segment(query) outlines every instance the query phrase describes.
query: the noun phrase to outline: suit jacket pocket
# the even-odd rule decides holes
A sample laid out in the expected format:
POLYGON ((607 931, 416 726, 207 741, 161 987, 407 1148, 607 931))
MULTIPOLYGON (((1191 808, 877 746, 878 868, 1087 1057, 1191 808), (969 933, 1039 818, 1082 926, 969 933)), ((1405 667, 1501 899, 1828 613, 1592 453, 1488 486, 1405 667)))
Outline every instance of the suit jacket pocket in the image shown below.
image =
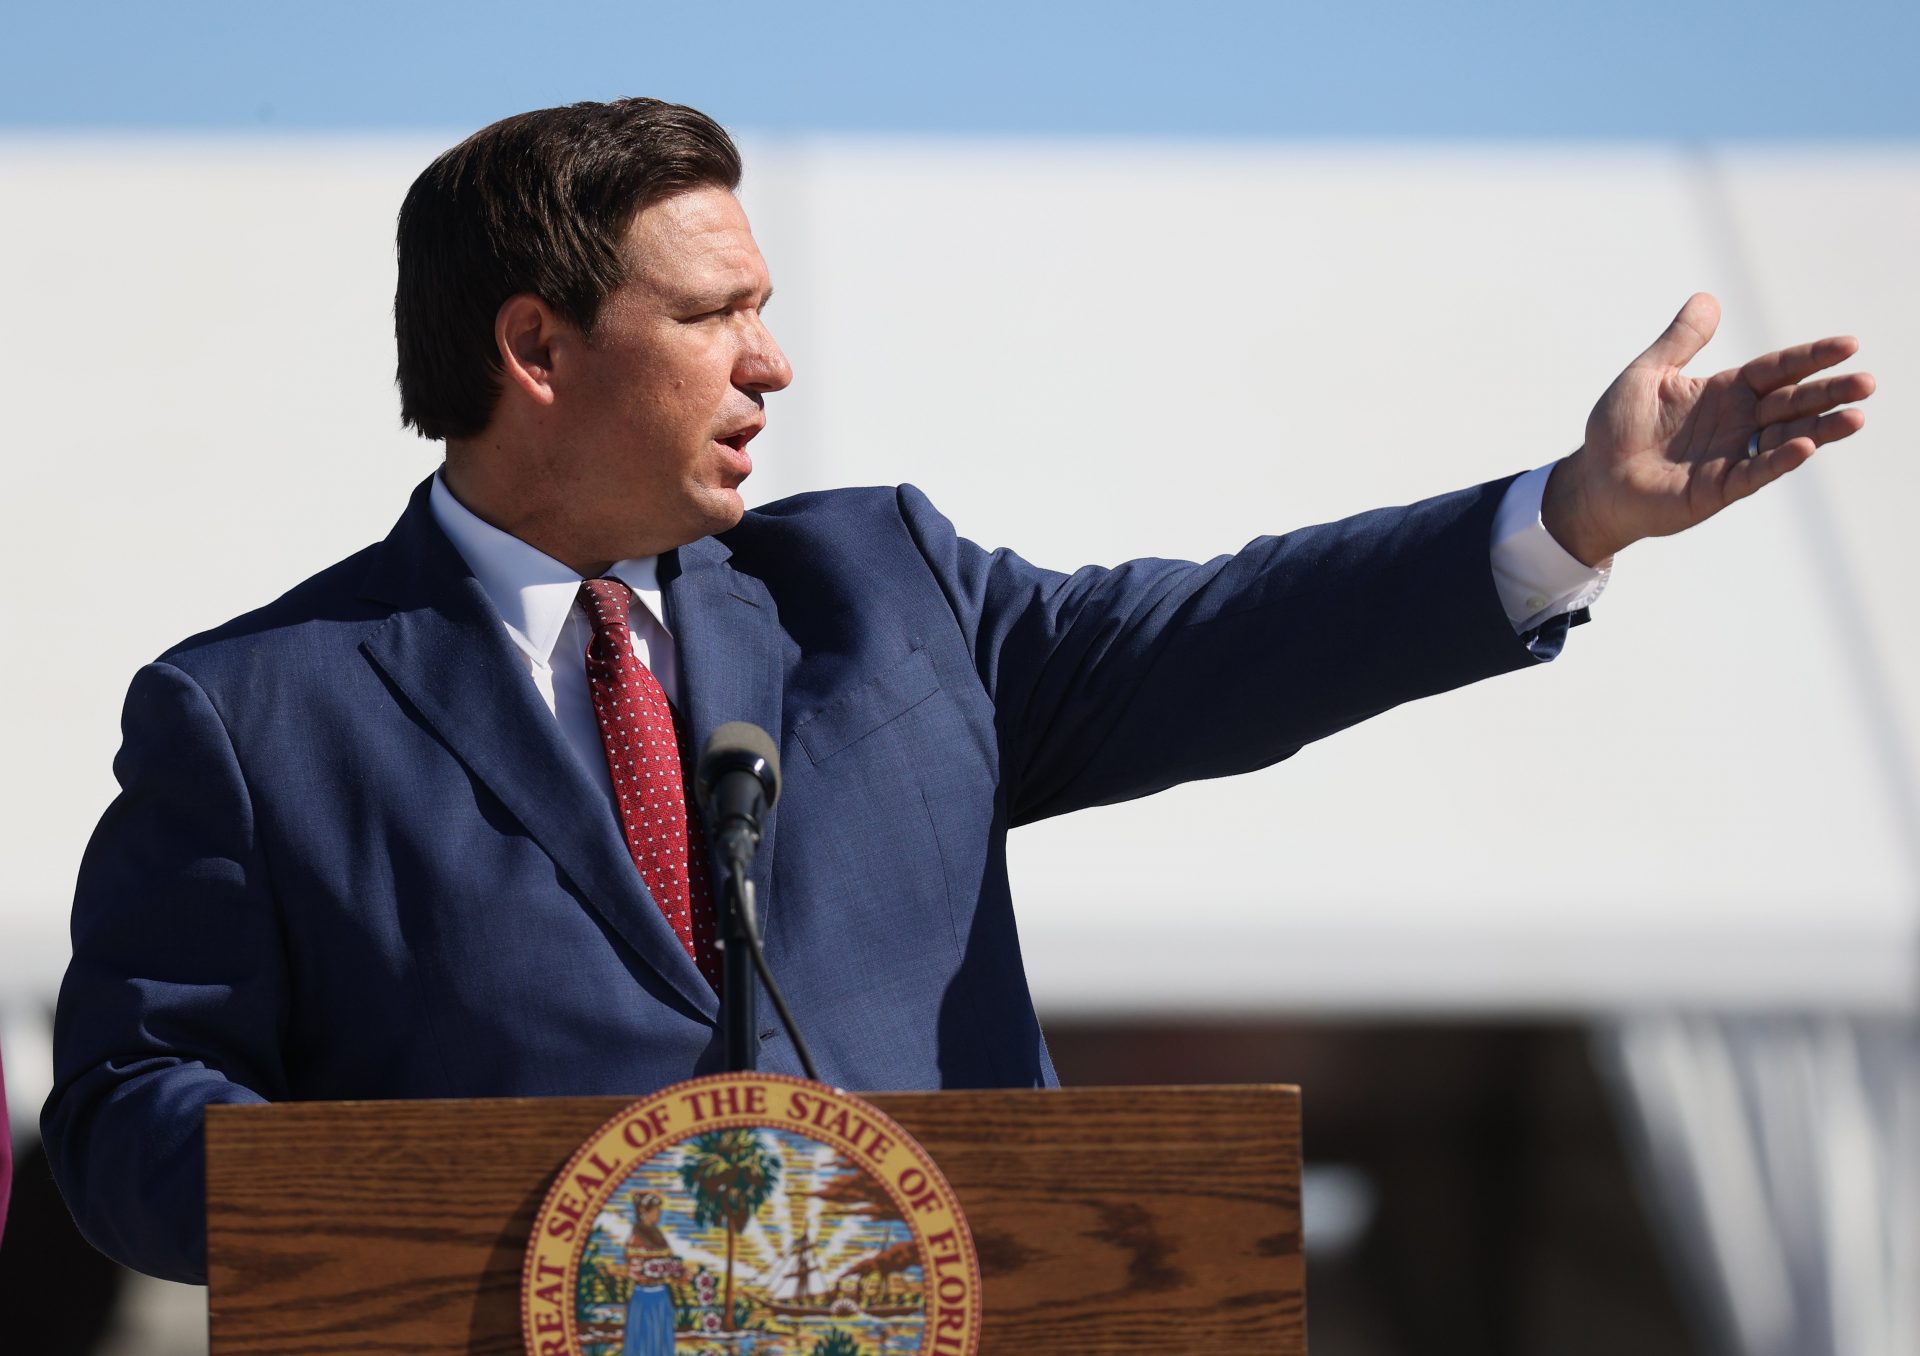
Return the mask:
POLYGON ((924 649, 915 649, 899 663, 857 686, 799 722, 793 731, 814 763, 819 764, 925 701, 940 689, 932 661, 924 649))

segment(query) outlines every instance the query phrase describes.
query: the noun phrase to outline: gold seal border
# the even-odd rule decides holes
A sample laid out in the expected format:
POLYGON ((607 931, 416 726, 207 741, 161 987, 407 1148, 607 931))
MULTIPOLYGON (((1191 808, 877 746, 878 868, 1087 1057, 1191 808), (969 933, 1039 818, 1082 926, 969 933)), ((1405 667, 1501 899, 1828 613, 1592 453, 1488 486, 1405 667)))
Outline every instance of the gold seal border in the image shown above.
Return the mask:
POLYGON ((927 1275, 926 1326, 919 1351, 925 1356, 975 1356, 984 1319, 981 1271, 969 1224, 952 1187, 926 1149, 885 1112, 846 1090, 790 1075, 755 1071, 709 1075, 668 1085, 621 1108, 583 1141, 555 1176, 533 1217, 522 1268, 521 1326, 524 1349, 531 1356, 578 1356, 581 1350, 575 1304, 580 1262, 595 1220, 621 1182, 641 1162, 698 1134, 733 1128, 766 1128, 787 1131, 832 1148, 869 1173, 895 1202, 921 1251, 927 1275), (584 1195, 578 1217, 555 1209, 579 1169, 600 1170, 589 1161, 636 1116, 659 1105, 718 1088, 802 1089, 837 1109, 855 1113, 885 1135, 920 1168, 940 1208, 933 1223, 950 1220, 966 1275, 964 1340, 943 1342, 934 1326, 938 1280, 929 1234, 898 1182, 849 1139, 819 1127, 769 1112, 691 1117, 689 1122, 634 1150, 621 1145, 603 1187, 584 1195), (543 1227, 555 1214, 576 1224, 576 1234, 566 1241, 566 1267, 561 1282, 561 1331, 534 1332, 532 1309, 536 1265, 541 1256, 543 1227))

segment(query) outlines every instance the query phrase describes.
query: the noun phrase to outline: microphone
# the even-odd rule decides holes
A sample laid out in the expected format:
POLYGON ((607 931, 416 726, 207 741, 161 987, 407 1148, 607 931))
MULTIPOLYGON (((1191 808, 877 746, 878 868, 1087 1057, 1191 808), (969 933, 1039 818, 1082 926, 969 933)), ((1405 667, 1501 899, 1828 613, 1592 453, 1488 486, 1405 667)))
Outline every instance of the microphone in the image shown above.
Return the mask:
POLYGON ((696 791, 714 843, 726 861, 743 863, 750 860, 760 841, 763 818, 777 800, 780 788, 779 755, 774 741, 763 728, 748 722, 732 722, 718 726, 707 742, 697 767, 696 791))

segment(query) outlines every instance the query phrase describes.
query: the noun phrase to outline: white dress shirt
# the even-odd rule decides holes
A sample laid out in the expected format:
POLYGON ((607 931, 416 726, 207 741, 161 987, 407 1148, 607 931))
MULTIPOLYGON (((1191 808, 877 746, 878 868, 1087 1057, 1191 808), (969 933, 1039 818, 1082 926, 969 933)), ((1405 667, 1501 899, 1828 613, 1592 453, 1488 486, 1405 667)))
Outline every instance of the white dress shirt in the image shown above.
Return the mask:
MULTIPOLYGON (((587 680, 585 657, 592 633, 586 614, 576 604, 582 577, 569 567, 477 517, 454 497, 437 474, 430 489, 430 510, 498 612, 512 641, 525 660, 537 691, 557 719, 567 743, 613 805, 617 804, 587 680)), ((657 678, 671 703, 679 704, 678 673, 674 642, 665 625, 663 599, 657 576, 657 557, 616 562, 606 573, 628 585, 636 599, 629 616, 629 633, 635 653, 657 678)))
MULTIPOLYGON (((613 805, 615 799, 584 666, 592 628, 576 603, 582 577, 569 567, 480 519, 455 498, 437 474, 430 489, 430 510, 497 610, 513 643, 525 659, 536 688, 559 723, 566 741, 613 805)), ((1592 570, 1564 551, 1539 520, 1549 465, 1517 478, 1510 486, 1496 512, 1491 533, 1490 562, 1498 596, 1517 634, 1529 632, 1555 617, 1592 604, 1606 586, 1611 562, 1592 570)), ((674 641, 666 625, 656 557, 616 562, 606 573, 628 584, 635 598, 628 622, 634 651, 659 680, 670 702, 680 703, 674 641)))

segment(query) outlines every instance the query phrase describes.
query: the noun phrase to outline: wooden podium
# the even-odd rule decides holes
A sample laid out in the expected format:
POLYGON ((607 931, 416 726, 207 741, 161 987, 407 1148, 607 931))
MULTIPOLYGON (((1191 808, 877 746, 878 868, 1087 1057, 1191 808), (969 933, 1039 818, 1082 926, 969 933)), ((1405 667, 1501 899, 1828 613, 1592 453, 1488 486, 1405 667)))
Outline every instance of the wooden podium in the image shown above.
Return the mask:
MULTIPOLYGON (((1078 1356, 1221 1353, 1293 1356, 1306 1350, 1300 1218, 1299 1094, 1291 1086, 1254 1086, 873 1094, 870 1098, 932 1153, 965 1206, 981 1263, 986 1306, 981 1356, 1078 1356)), ((600 1098, 312 1103, 209 1107, 206 1124, 211 1356, 392 1352, 518 1356, 521 1265, 531 1222, 554 1176, 578 1146, 630 1099, 600 1098)))

